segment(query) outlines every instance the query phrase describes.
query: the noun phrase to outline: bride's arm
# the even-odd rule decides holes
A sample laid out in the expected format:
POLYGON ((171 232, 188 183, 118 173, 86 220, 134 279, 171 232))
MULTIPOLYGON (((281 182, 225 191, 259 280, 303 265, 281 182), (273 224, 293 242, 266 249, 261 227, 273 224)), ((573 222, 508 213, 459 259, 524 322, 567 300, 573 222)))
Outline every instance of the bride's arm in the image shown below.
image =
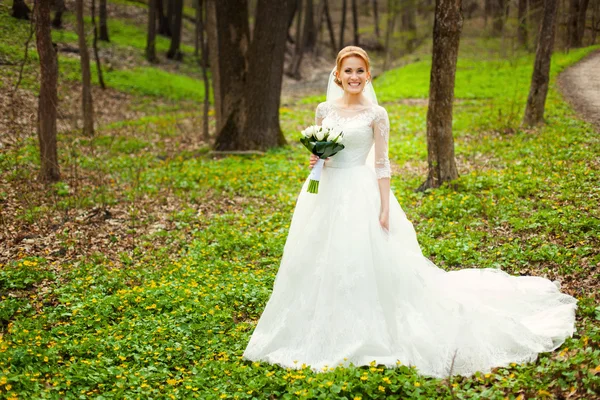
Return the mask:
POLYGON ((389 201, 390 185, 391 169, 388 154, 389 128, 389 120, 387 112, 383 107, 380 107, 373 126, 374 134, 375 158, 375 168, 380 194, 380 224, 385 230, 389 230, 389 201))

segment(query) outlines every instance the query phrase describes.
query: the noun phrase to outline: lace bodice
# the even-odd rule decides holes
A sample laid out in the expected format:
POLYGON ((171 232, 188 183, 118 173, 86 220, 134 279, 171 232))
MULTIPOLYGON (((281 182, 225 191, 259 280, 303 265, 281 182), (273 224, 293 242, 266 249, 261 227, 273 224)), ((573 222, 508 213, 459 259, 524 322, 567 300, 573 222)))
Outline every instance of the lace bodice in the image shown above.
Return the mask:
POLYGON ((315 120, 315 124, 330 128, 337 127, 343 130, 345 149, 334 156, 326 163, 327 167, 341 168, 365 164, 370 150, 374 145, 375 158, 374 165, 377 179, 388 178, 392 175, 388 156, 389 126, 389 120, 387 112, 382 106, 374 105, 357 110, 345 110, 330 102, 324 102, 317 105, 315 120))

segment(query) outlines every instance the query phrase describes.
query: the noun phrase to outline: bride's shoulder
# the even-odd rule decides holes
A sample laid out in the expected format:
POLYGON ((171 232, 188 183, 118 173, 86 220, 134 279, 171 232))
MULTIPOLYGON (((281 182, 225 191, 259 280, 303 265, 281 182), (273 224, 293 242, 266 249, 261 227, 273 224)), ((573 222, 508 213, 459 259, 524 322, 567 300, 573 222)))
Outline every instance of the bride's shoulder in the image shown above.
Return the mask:
POLYGON ((331 103, 327 101, 318 104, 316 109, 316 113, 317 117, 325 117, 328 113, 331 108, 331 103))
POLYGON ((374 104, 373 107, 373 112, 376 120, 385 119, 389 118, 388 117, 388 114, 386 109, 382 106, 377 104, 374 104))

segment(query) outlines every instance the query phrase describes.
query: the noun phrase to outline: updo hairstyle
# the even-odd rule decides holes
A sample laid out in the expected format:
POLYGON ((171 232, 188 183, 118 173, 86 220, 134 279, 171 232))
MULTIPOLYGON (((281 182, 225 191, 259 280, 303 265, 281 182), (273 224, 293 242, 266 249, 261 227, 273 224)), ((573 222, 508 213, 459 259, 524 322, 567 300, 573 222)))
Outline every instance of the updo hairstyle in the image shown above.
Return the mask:
MULTIPOLYGON (((345 46, 338 54, 336 60, 336 71, 339 73, 341 70, 342 63, 344 59, 348 57, 355 56, 362 58, 365 63, 368 72, 370 72, 370 60, 365 50, 359 47, 355 46, 345 46)), ((334 76, 334 81, 338 86, 342 87, 342 83, 337 76, 334 76)))

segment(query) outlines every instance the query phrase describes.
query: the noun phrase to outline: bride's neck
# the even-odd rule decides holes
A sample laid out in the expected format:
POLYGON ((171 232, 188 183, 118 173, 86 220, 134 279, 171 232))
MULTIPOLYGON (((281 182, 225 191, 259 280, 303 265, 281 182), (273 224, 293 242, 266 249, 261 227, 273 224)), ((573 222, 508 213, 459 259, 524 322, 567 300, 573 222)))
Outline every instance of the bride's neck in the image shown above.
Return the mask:
POLYGON ((364 106, 369 104, 369 101, 361 94, 363 93, 357 94, 350 94, 345 92, 339 100, 338 104, 342 107, 349 108, 359 106, 364 106))

